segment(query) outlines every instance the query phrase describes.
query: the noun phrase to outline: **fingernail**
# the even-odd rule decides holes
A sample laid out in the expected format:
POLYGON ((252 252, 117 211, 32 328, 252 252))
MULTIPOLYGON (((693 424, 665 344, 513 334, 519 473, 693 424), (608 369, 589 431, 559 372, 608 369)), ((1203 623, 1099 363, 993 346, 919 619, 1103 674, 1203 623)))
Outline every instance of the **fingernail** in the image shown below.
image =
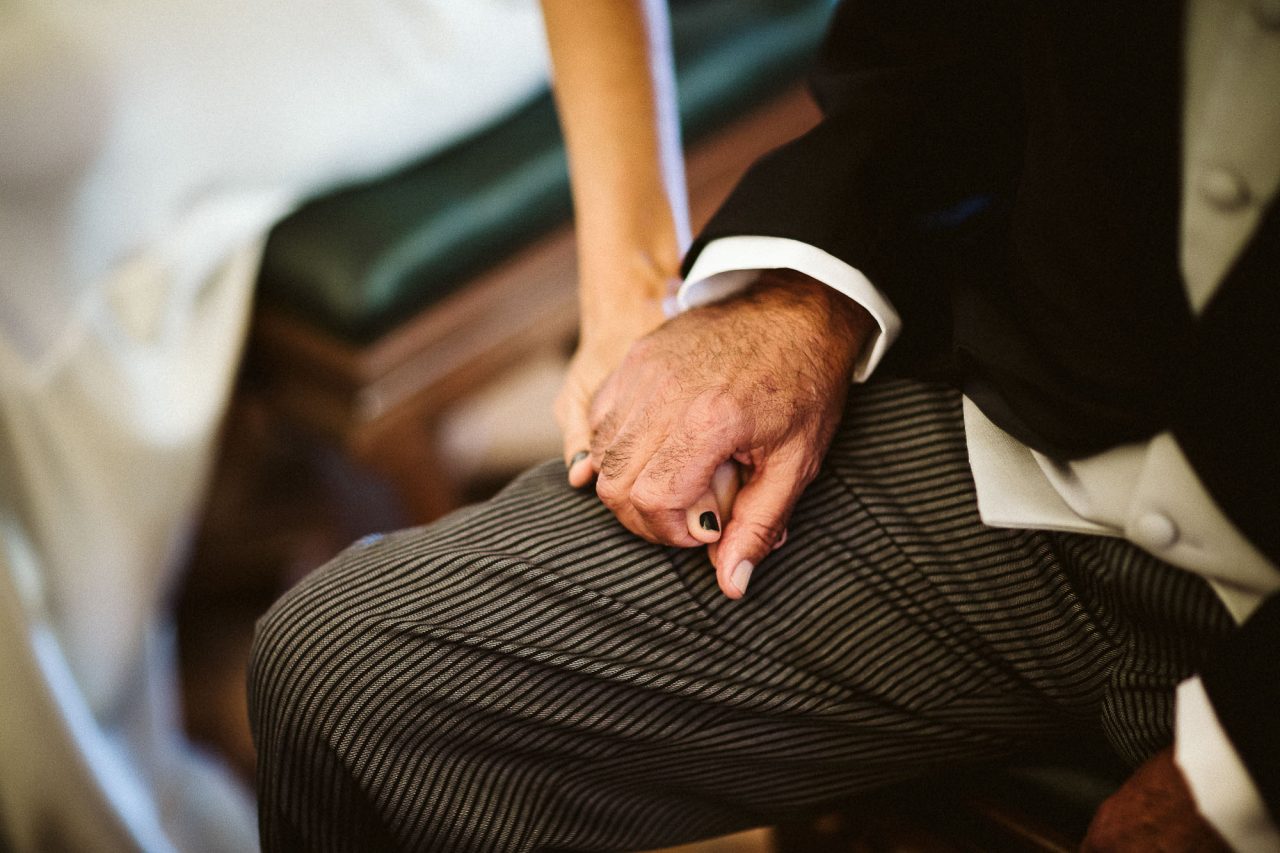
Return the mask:
POLYGON ((567 469, 572 469, 577 464, 589 456, 589 450, 581 450, 572 457, 570 461, 566 464, 567 469))
POLYGON ((699 516, 699 524, 705 530, 719 532, 720 528, 718 521, 714 512, 710 511, 706 511, 699 516))
POLYGON ((730 580, 732 585, 740 594, 744 594, 750 579, 754 566, 750 561, 742 560, 735 568, 732 573, 730 580))

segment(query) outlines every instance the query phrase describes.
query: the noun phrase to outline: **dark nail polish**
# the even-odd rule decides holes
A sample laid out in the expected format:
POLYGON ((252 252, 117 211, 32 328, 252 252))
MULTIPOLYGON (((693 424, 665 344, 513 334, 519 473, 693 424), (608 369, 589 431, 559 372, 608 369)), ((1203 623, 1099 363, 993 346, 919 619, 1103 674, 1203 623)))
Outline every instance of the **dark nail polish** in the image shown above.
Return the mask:
POLYGON ((706 511, 700 515, 699 520, 700 526, 705 530, 719 532, 720 528, 717 517, 713 511, 706 511))
POLYGON ((575 465, 585 459, 589 456, 589 451, 583 450, 575 454, 568 463, 566 467, 570 469, 575 465))

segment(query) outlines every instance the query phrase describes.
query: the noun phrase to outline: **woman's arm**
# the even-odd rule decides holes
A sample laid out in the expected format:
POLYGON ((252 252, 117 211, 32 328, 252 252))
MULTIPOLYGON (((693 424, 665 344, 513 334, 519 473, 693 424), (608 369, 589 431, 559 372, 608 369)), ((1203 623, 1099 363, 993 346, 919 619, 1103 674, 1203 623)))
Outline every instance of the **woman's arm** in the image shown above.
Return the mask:
POLYGON ((594 475, 588 460, 572 460, 590 445, 588 413, 592 396, 635 340, 663 322, 662 304, 678 277, 681 256, 689 241, 689 225, 665 0, 541 0, 554 69, 556 99, 569 156, 578 248, 581 325, 580 345, 555 408, 564 435, 570 482, 581 487, 594 475))

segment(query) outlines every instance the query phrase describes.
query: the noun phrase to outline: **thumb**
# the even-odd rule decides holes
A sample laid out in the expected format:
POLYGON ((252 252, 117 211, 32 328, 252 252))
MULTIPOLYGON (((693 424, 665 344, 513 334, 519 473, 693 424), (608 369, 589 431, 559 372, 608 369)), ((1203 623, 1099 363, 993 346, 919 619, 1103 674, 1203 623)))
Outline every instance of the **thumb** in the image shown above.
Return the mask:
POLYGON ((563 457, 565 461, 569 483, 575 488, 580 488, 590 483, 595 473, 590 460, 590 450, 592 431, 589 423, 587 402, 580 393, 573 393, 566 388, 557 408, 563 437, 563 457))
POLYGON ((785 534, 786 524, 794 505, 805 485, 798 466, 774 463, 761 466, 739 492, 733 508, 733 516, 725 527, 718 545, 715 563, 719 586, 726 596, 735 600, 744 594, 754 568, 770 553, 785 534))

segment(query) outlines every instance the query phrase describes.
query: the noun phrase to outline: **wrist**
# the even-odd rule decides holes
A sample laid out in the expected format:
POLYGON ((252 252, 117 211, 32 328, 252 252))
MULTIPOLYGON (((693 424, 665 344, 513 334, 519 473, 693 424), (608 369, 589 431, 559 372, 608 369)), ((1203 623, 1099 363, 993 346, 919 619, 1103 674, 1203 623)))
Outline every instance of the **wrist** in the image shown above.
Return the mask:
POLYGON ((837 350, 850 369, 867 342, 878 328, 876 321, 862 305, 822 282, 802 273, 787 269, 767 270, 743 293, 745 298, 766 303, 771 309, 791 313, 812 333, 837 350))
POLYGON ((615 279, 624 271, 663 281, 679 276, 684 246, 677 228, 675 214, 669 201, 662 195, 646 198, 632 198, 619 192, 608 204, 580 205, 575 202, 575 234, 577 238, 580 275, 587 276, 600 273, 615 279))
POLYGON ((664 322, 663 301, 657 296, 649 296, 632 290, 613 299, 601 300, 589 304, 584 300, 581 310, 578 340, 578 350, 600 354, 624 353, 634 341, 647 334, 664 322))
POLYGON ((582 338, 614 336, 638 329, 640 334, 646 333, 662 321, 664 301, 676 291, 679 281, 678 259, 673 261, 641 247, 634 246, 622 251, 600 250, 580 260, 579 277, 579 304, 582 338))

